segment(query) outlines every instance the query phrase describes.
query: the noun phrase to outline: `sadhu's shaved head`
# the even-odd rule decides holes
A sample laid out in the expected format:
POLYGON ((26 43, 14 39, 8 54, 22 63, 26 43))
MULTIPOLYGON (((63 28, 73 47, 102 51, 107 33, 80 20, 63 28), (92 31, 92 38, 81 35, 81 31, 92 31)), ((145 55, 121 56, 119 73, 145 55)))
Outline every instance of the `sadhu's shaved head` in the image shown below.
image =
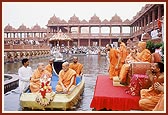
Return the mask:
POLYGON ((73 59, 78 59, 78 57, 74 56, 73 59))
POLYGON ((69 62, 65 62, 61 65, 64 66, 69 66, 69 62))
POLYGON ((69 62, 65 62, 62 64, 62 68, 64 72, 68 71, 69 67, 69 62))
POLYGON ((74 56, 73 58, 73 62, 76 63, 78 62, 78 57, 74 56))

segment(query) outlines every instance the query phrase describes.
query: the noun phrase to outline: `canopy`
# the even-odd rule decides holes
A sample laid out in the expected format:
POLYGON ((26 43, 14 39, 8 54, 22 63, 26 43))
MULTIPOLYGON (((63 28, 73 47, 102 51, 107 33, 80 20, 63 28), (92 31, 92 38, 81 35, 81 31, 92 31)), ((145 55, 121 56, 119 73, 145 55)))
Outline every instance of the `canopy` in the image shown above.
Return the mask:
POLYGON ((52 36, 49 40, 50 41, 68 41, 72 40, 72 39, 60 30, 60 31, 52 36))

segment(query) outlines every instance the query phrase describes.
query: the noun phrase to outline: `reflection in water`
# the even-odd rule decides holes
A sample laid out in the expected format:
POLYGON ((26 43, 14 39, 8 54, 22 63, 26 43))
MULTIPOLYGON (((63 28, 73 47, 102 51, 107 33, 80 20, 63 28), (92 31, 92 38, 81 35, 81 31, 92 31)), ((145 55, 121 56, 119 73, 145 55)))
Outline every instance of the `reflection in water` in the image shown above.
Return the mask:
MULTIPOLYGON (((77 106, 76 109, 73 110, 78 111, 91 111, 90 104, 93 96, 95 84, 96 83, 97 75, 100 74, 107 75, 108 63, 105 56, 91 55, 86 55, 82 56, 77 56, 80 63, 82 63, 84 66, 84 70, 83 70, 85 82, 85 86, 84 91, 82 95, 82 99, 81 100, 77 106)), ((21 110, 19 106, 18 96, 16 96, 16 93, 14 93, 10 92, 9 95, 4 96, 4 105, 5 111, 16 111, 21 110), (16 105, 11 104, 9 103, 15 103, 16 105), (11 100, 12 102, 8 101, 11 100), (11 109, 12 108, 14 109, 11 109)), ((22 66, 21 62, 17 62, 19 63, 15 63, 5 64, 4 67, 4 73, 17 73, 19 67, 22 66)), ((37 68, 37 63, 42 62, 46 65, 48 64, 48 59, 49 61, 50 57, 44 57, 46 58, 41 58, 30 60, 30 66, 31 66, 33 70, 37 68)), ((71 58, 71 56, 66 56, 69 57, 71 58)))

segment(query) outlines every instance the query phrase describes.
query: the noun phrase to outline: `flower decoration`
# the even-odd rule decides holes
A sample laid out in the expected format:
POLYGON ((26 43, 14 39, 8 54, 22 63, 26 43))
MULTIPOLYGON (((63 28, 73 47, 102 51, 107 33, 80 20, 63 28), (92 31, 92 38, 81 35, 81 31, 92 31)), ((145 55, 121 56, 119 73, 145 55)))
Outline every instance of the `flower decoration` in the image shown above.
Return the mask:
POLYGON ((52 92, 52 89, 50 85, 51 78, 46 74, 44 74, 40 79, 41 84, 39 92, 37 95, 36 99, 36 103, 37 101, 40 105, 45 106, 49 104, 50 104, 50 103, 54 98, 55 94, 56 93, 52 92))

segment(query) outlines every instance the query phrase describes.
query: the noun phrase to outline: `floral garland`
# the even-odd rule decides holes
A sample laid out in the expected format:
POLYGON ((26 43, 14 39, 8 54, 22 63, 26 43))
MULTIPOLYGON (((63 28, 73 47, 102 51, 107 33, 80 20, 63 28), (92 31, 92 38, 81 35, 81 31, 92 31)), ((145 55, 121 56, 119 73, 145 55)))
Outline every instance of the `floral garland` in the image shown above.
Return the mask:
POLYGON ((45 106, 49 105, 51 101, 53 101, 55 94, 56 93, 52 92, 50 93, 49 93, 43 98, 41 94, 39 93, 38 93, 36 98, 36 102, 43 106, 45 106))
POLYGON ((47 106, 49 103, 50 105, 50 103, 54 98, 55 94, 56 93, 52 92, 52 89, 50 85, 51 78, 46 75, 42 76, 40 80, 41 84, 41 85, 38 95, 37 93, 36 102, 43 106, 47 106))

